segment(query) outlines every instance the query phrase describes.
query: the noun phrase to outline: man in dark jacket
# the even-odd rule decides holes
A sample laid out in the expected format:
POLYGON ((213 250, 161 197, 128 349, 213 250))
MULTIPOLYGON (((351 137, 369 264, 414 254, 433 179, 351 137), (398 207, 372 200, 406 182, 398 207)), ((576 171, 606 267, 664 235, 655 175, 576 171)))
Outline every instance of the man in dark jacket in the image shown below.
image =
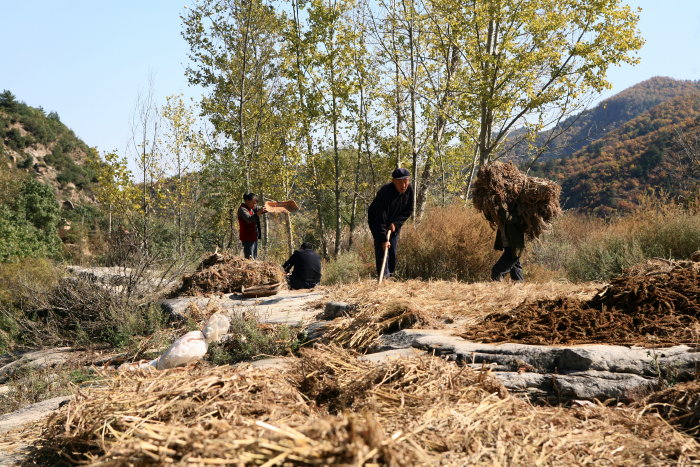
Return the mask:
POLYGON ((288 281, 290 289, 306 289, 315 287, 321 281, 321 258, 312 248, 310 244, 305 242, 301 246, 299 250, 296 250, 284 264, 283 268, 288 274, 291 269, 291 275, 288 281))
POLYGON ((377 274, 380 274, 385 250, 388 248, 388 259, 385 271, 385 277, 393 276, 396 264, 396 255, 401 227, 413 212, 413 188, 410 184, 410 172, 404 168, 397 168, 392 173, 392 182, 385 185, 380 188, 368 209, 368 224, 374 240, 377 274), (391 234, 389 241, 387 241, 387 234, 390 230, 391 234))
POLYGON ((240 206, 237 214, 239 225, 239 238, 242 242, 245 258, 257 259, 257 244, 261 236, 260 220, 259 215, 267 212, 265 208, 257 206, 258 201, 257 196, 253 193, 246 193, 243 197, 244 202, 240 206))
POLYGON ((497 230, 494 249, 503 251, 502 255, 493 267, 491 275, 492 280, 496 281, 500 281, 504 279, 505 275, 509 273, 512 280, 517 281, 524 281, 521 263, 519 259, 524 249, 525 241, 524 237, 525 229, 521 218, 517 210, 517 206, 514 204, 510 206, 502 206, 499 210, 499 226, 497 230))

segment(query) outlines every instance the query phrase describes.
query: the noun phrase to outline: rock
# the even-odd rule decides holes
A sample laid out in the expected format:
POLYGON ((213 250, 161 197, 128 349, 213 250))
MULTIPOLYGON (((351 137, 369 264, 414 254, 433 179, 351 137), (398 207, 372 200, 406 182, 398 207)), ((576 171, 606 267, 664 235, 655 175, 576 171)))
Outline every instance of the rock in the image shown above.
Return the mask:
POLYGON ((564 399, 583 399, 603 401, 609 399, 613 399, 627 402, 639 400, 658 388, 658 380, 647 378, 634 374, 590 370, 585 372, 580 372, 563 375, 552 375, 554 389, 557 394, 564 399))
POLYGON ((317 292, 282 290, 276 296, 256 298, 246 298, 234 294, 221 297, 217 296, 211 297, 181 297, 164 300, 161 305, 166 313, 174 320, 180 320, 187 316, 190 303, 196 305, 200 310, 204 310, 208 307, 216 307, 228 317, 232 319, 244 312, 254 314, 260 323, 281 324, 296 326, 306 322, 312 321, 317 312, 310 304, 323 298, 323 293, 317 292))
POLYGON ((13 374, 22 368, 28 367, 35 368, 41 368, 54 367, 62 365, 69 361, 74 360, 82 355, 82 353, 74 350, 70 347, 60 347, 28 352, 9 356, 3 356, 3 360, 7 360, 15 357, 14 361, 6 364, 0 368, 0 383, 4 382, 13 374))
POLYGON ((28 423, 36 421, 48 415, 59 408, 65 402, 71 399, 73 396, 60 396, 54 398, 42 401, 23 408, 11 413, 0 416, 0 433, 4 433, 8 431, 28 423))
POLYGON ((683 345, 660 349, 648 349, 637 347, 595 344, 571 346, 550 346, 507 343, 499 344, 474 343, 457 336, 452 335, 450 330, 434 330, 406 329, 393 334, 382 336, 382 349, 414 347, 432 351, 439 355, 449 356, 458 362, 473 363, 494 363, 514 371, 523 368, 530 371, 561 373, 590 370, 632 374, 651 377, 663 377, 667 374, 682 378, 692 378, 700 364, 700 351, 683 345))
POLYGON ((357 309, 357 305, 353 305, 343 302, 327 302, 325 305, 324 311, 320 313, 316 316, 316 319, 321 320, 332 320, 339 317, 347 317, 351 316, 353 312, 357 309))
POLYGON ((523 394, 528 397, 556 402, 573 399, 586 400, 608 400, 635 401, 655 390, 661 378, 669 377, 684 379, 693 377, 700 366, 700 351, 683 345, 660 349, 606 345, 550 346, 507 343, 499 344, 473 343, 452 334, 450 330, 406 329, 393 334, 382 336, 382 349, 386 350, 412 347, 424 350, 479 370, 484 365, 513 392, 523 394))
POLYGON ((401 358, 412 358, 426 355, 427 352, 412 348, 406 348, 402 349, 395 349, 369 354, 360 356, 359 360, 375 363, 382 363, 401 358))

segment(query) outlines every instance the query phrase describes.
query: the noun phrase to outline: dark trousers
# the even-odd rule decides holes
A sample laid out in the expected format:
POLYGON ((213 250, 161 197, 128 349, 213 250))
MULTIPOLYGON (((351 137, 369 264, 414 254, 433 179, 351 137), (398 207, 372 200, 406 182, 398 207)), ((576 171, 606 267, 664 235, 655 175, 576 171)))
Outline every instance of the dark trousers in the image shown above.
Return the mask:
POLYGON ((510 272, 510 276, 513 281, 523 281, 524 279, 521 265, 518 256, 516 256, 512 247, 505 247, 502 255, 493 267, 492 269, 491 276, 492 280, 499 281, 503 280, 506 274, 510 272))
POLYGON ((293 290, 300 289, 309 289, 314 288, 317 284, 318 283, 309 282, 296 279, 289 278, 288 282, 289 288, 293 290))
MULTIPOLYGON (((389 277, 394 275, 396 263, 396 254, 398 246, 398 236, 392 234, 389 241, 390 242, 390 246, 388 250, 387 264, 384 273, 384 277, 389 277)), ((379 276, 381 269, 384 256, 384 249, 383 247, 384 239, 380 240, 375 239, 374 242, 375 249, 376 267, 377 275, 379 276)))
POLYGON ((244 256, 247 259, 251 258, 256 259, 257 257, 257 241, 250 242, 244 241, 241 243, 243 244, 244 256))

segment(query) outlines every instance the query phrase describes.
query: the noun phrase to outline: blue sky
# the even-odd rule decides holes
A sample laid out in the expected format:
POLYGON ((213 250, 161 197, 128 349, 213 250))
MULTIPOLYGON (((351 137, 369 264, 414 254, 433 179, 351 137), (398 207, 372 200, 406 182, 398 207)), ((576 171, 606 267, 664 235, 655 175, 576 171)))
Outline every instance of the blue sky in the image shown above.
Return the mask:
MULTIPOLYGON (((181 93, 196 98, 202 91, 189 88, 184 73, 187 60, 188 46, 180 35, 181 26, 179 17, 187 0, 174 1, 170 0, 0 0, 0 43, 3 47, 0 63, 0 90, 8 89, 29 105, 58 112, 63 122, 88 144, 102 150, 125 150, 130 134, 129 122, 138 91, 146 89, 151 75, 157 96, 162 101, 166 95, 181 93)), ((627 66, 611 70, 609 78, 615 87, 601 97, 606 97, 653 76, 668 76, 679 79, 700 79, 700 0, 626 0, 629 5, 642 7, 640 27, 646 43, 640 53, 641 63, 635 67, 627 66)))

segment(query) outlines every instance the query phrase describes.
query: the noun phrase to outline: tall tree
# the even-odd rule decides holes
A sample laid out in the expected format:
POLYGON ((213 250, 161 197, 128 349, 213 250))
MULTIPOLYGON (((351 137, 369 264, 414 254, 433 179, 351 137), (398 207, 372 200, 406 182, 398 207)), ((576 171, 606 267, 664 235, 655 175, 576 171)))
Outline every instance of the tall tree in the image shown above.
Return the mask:
POLYGON ((355 86, 355 75, 353 71, 353 55, 354 32, 349 23, 349 14, 354 5, 352 0, 311 0, 308 12, 309 18, 309 26, 308 37, 311 43, 315 45, 313 52, 312 67, 318 78, 316 82, 321 87, 323 99, 320 112, 329 120, 332 139, 334 178, 335 237, 334 254, 340 254, 342 229, 341 202, 342 198, 341 185, 340 127, 344 119, 344 113, 350 101, 350 96, 355 86))
POLYGON ((270 113, 269 103, 271 94, 277 92, 279 76, 278 44, 282 26, 281 18, 271 7, 259 0, 203 0, 196 3, 182 19, 184 26, 183 36, 189 44, 191 64, 186 71, 190 83, 203 86, 209 92, 202 102, 202 113, 209 117, 217 136, 211 140, 218 146, 208 151, 207 161, 220 184, 214 191, 226 201, 218 204, 218 209, 226 210, 230 221, 229 228, 233 227, 233 213, 242 192, 260 188, 264 165, 259 159, 262 154, 262 136, 269 131, 270 113))
POLYGON ((166 96, 166 102, 161 110, 164 121, 163 136, 163 149, 169 153, 168 163, 166 169, 172 177, 168 184, 172 194, 170 201, 173 210, 174 222, 177 230, 176 251, 180 257, 184 251, 184 226, 183 221, 184 211, 194 211, 197 207, 192 197, 195 186, 194 172, 202 161, 201 152, 201 144, 198 133, 194 130, 195 117, 191 109, 185 104, 182 95, 166 96))
POLYGON ((635 52, 644 44, 637 29, 638 15, 619 0, 601 0, 586 2, 574 0, 472 0, 465 2, 454 0, 430 0, 431 10, 450 32, 450 39, 458 48, 470 72, 460 90, 462 111, 478 121, 477 138, 478 162, 483 164, 499 156, 498 152, 506 139, 517 126, 524 127, 521 138, 528 138, 572 112, 587 94, 597 93, 610 86, 606 78, 608 67, 623 63, 637 63, 635 52))

